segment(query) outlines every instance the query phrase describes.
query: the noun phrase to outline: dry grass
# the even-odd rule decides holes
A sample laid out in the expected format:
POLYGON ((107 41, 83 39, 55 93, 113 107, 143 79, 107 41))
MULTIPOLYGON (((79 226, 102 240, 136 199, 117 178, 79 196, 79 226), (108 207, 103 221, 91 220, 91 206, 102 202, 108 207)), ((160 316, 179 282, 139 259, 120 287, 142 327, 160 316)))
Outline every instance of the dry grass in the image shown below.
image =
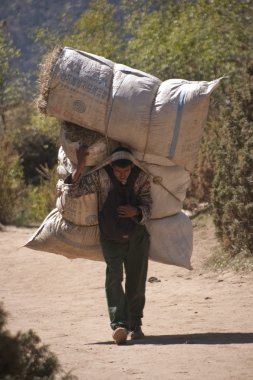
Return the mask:
POLYGON ((87 129, 88 128, 81 127, 73 123, 65 121, 64 120, 61 124, 62 132, 67 140, 72 141, 70 142, 75 142, 79 141, 83 145, 88 147, 90 146, 102 138, 104 137, 101 133, 87 129))
MULTIPOLYGON (((248 273, 253 272, 253 254, 250 255, 243 251, 239 252, 235 255, 231 254, 230 252, 225 250, 222 245, 218 245, 216 249, 214 249, 212 254, 208 257, 204 263, 204 269, 213 271, 217 272, 230 271, 244 273, 248 273)), ((204 212, 204 213, 197 215, 197 217, 192 220, 194 228, 199 230, 207 228, 211 226, 215 228, 213 224, 212 215, 208 212, 204 212)))
POLYGON ((54 68, 55 64, 58 59, 61 52, 62 52, 62 48, 58 47, 51 52, 45 56, 43 61, 40 67, 38 82, 39 82, 40 93, 38 98, 35 103, 40 113, 44 114, 45 116, 47 113, 47 106, 50 89, 50 85, 51 75, 54 68))

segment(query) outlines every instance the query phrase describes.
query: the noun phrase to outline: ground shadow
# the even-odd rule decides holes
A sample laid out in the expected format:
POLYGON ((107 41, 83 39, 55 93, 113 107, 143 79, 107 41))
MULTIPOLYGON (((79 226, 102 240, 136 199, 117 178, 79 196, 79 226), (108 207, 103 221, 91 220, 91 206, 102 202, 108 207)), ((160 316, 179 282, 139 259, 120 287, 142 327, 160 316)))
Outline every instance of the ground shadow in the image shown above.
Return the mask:
MULTIPOLYGON (((202 333, 179 335, 158 335, 154 336, 152 335, 148 335, 143 339, 138 340, 134 341, 127 341, 127 345, 170 345, 187 344, 210 345, 215 345, 238 344, 248 344, 253 343, 253 333, 242 333, 236 332, 230 333, 208 332, 206 333, 202 333)), ((90 344, 103 345, 116 344, 111 341, 104 342, 88 343, 90 344)))

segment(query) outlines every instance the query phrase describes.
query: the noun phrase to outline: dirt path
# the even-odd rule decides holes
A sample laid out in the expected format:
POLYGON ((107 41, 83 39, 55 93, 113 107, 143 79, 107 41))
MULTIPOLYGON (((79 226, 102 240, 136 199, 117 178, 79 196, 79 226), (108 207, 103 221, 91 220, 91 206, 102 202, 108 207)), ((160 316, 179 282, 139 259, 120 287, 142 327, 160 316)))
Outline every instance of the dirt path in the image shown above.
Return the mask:
POLYGON ((12 331, 33 329, 41 338, 58 356, 65 370, 71 370, 81 380, 119 380, 148 380, 156 378, 163 380, 253 380, 253 310, 252 297, 253 281, 252 276, 241 275, 228 272, 221 274, 207 273, 201 269, 202 262, 217 246, 212 225, 203 226, 195 230, 194 239, 193 272, 178 268, 150 262, 148 277, 156 277, 160 282, 147 282, 147 302, 145 310, 144 329, 147 339, 134 343, 130 342, 125 346, 117 346, 112 343, 104 294, 104 264, 81 260, 70 261, 63 257, 52 254, 33 251, 25 248, 18 249, 34 231, 30 229, 9 227, 6 232, 0 232, 0 258, 1 262, 0 277, 0 299, 10 314, 8 328, 12 331))

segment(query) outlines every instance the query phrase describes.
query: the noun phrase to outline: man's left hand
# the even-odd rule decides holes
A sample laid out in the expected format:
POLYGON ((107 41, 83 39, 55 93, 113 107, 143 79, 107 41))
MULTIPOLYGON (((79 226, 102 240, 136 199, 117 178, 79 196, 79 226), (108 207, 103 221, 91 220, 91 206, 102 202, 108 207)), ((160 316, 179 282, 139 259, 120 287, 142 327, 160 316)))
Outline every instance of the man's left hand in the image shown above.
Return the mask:
POLYGON ((118 212, 118 216, 124 218, 132 218, 138 215, 139 214, 139 210, 135 207, 130 205, 122 205, 124 206, 119 206, 117 210, 118 212))

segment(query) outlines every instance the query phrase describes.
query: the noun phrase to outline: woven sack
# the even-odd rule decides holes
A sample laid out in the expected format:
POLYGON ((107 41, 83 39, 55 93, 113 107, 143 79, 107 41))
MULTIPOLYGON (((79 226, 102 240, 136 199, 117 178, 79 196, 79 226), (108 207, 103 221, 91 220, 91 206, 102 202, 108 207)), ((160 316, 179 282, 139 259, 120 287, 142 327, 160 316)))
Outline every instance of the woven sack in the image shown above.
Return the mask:
MULTIPOLYGON (((96 261, 103 261, 103 257, 99 240, 99 230, 98 226, 77 226, 65 220, 56 208, 46 218, 38 229, 25 245, 28 248, 39 251, 49 252, 61 255, 71 259, 81 258, 96 261)), ((151 244, 149 256, 150 259, 164 264, 174 265, 188 269, 192 269, 191 265, 192 245, 192 228, 191 223, 188 217, 181 212, 176 215, 158 220, 152 220, 147 223, 147 228, 151 237, 151 244)))
POLYGON ((158 163, 164 165, 164 161, 172 162, 191 171, 196 163, 204 125, 208 112, 210 95, 219 84, 221 78, 211 81, 189 81, 182 79, 171 79, 161 82, 158 78, 127 66, 115 63, 105 58, 70 48, 66 47, 53 56, 47 77, 43 74, 41 93, 38 103, 40 111, 48 115, 54 116, 59 119, 68 121, 100 133, 111 139, 128 145, 141 154, 143 161, 149 162, 150 157, 156 156, 158 163))

